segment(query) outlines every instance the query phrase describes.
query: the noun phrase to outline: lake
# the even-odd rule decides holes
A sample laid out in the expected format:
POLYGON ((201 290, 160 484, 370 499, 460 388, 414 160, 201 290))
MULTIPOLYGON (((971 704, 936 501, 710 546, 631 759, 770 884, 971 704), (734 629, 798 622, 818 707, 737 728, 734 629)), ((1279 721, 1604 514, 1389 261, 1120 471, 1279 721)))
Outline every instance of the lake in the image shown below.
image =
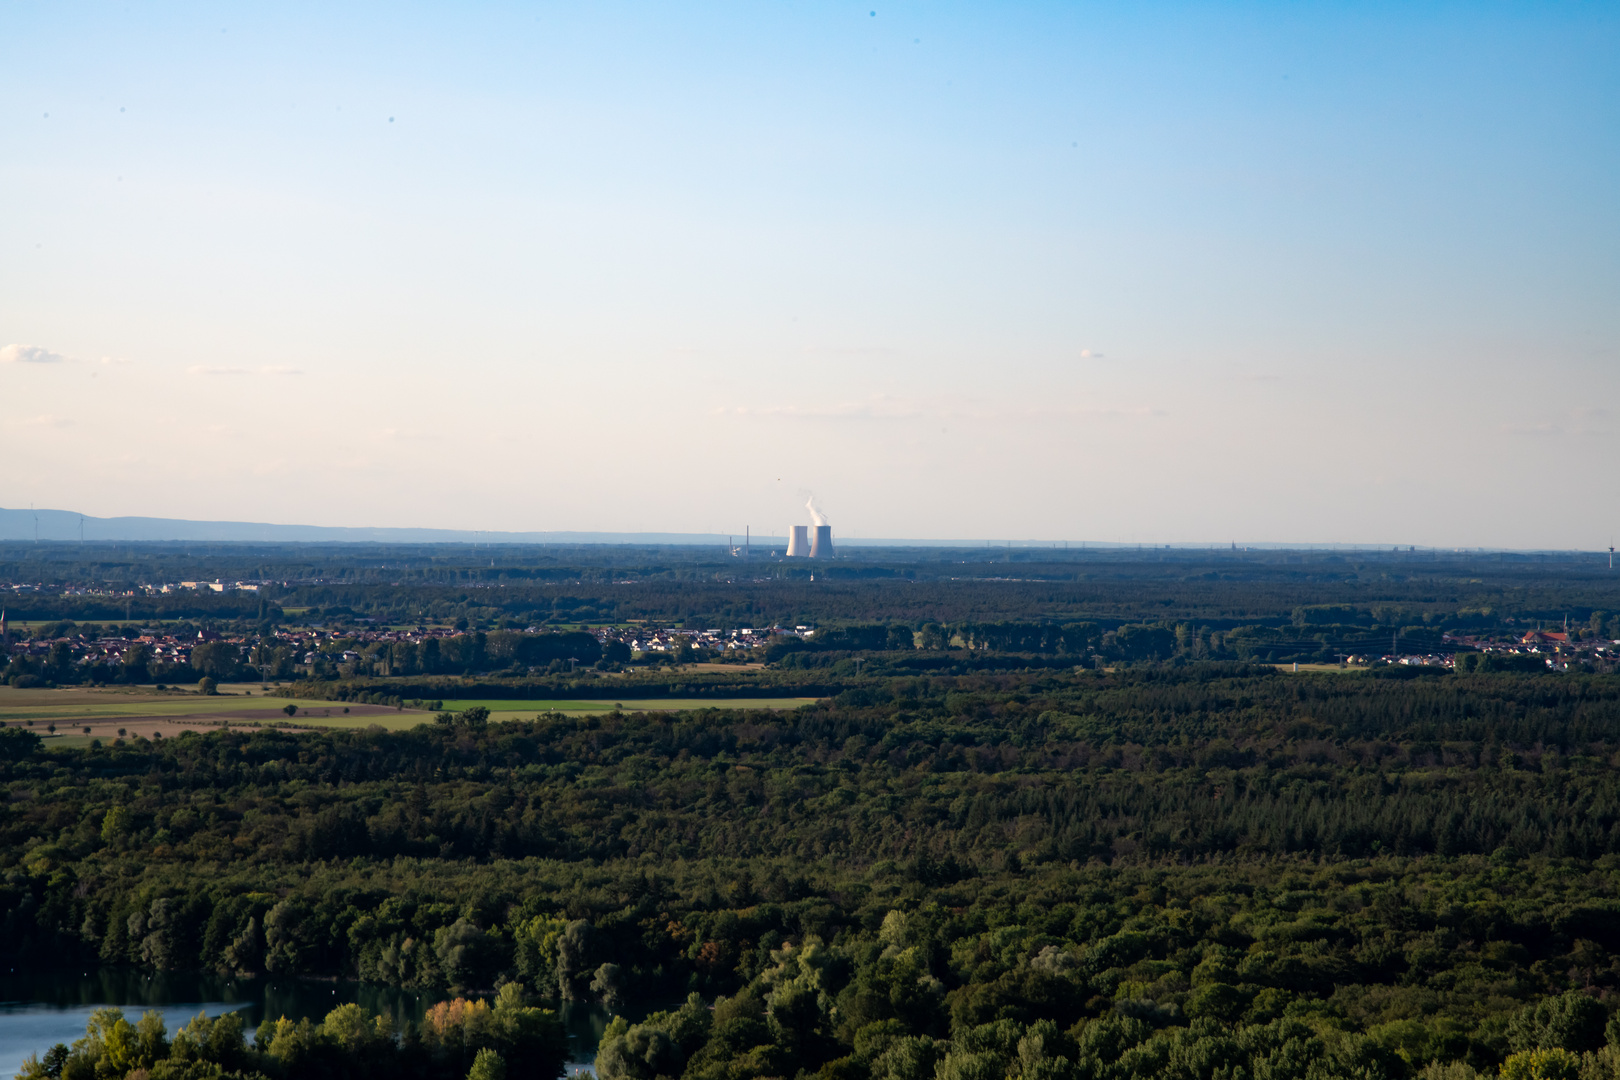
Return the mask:
MULTIPOLYGON (((132 1022, 148 1009, 160 1012, 171 1035, 199 1012, 215 1016, 230 1011, 242 1011, 249 1034, 266 1018, 319 1019, 339 1004, 358 1003, 369 1012, 390 1014, 400 1027, 407 1021, 420 1021, 428 1007, 445 995, 346 982, 309 981, 266 977, 251 979, 90 968, 73 971, 34 972, 14 969, 0 974, 0 1080, 11 1080, 28 1054, 41 1054, 57 1042, 70 1044, 83 1035, 88 1018, 97 1007, 120 1006, 132 1022)), ((611 1015, 595 1003, 576 1002, 564 1007, 562 1014, 570 1042, 569 1075, 590 1075, 596 1047, 611 1015)))

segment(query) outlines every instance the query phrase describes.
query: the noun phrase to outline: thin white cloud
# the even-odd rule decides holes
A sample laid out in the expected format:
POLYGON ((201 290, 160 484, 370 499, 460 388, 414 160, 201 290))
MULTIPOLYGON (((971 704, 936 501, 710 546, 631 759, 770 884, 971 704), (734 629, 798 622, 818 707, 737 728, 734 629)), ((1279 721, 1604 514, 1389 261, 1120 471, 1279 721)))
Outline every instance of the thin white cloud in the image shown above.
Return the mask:
POLYGON ((802 348, 802 353, 811 354, 861 356, 898 355, 900 350, 892 347, 876 346, 817 346, 807 345, 802 348))
POLYGON ((373 438, 406 441, 426 441, 439 438, 442 434, 429 429, 404 429, 396 427, 372 429, 373 438))
POLYGON ((1610 409, 1600 406, 1588 406, 1573 408, 1570 413, 1572 420, 1569 431, 1576 436, 1607 435, 1613 431, 1613 414, 1610 409))
POLYGON ((69 418, 61 417, 52 414, 42 414, 24 420, 22 425, 30 427, 61 428, 69 426, 74 422, 69 418))
POLYGON ((1147 418, 1168 415, 1163 408, 1151 406, 1107 406, 975 408, 944 405, 929 406, 879 394, 868 400, 848 402, 827 406, 740 406, 716 409, 714 415, 795 420, 888 421, 916 420, 951 421, 967 420, 988 423, 1014 421, 1147 418))
POLYGON ((65 363, 69 360, 67 356, 42 347, 18 343, 13 343, 0 348, 0 363, 55 364, 65 363))
POLYGON ((849 402, 826 406, 777 406, 755 407, 741 406, 719 412, 742 416, 807 419, 835 419, 858 420, 902 419, 925 415, 926 411, 910 403, 882 395, 866 401, 849 402))
POLYGON ((302 369, 279 365, 263 366, 256 368, 203 365, 193 365, 187 368, 188 374, 209 376, 284 375, 303 375, 302 369))
POLYGON ((1079 355, 1081 359, 1099 359, 1104 358, 1105 354, 1088 348, 1084 348, 1080 350, 1079 355))
POLYGON ((1503 434, 1539 438, 1568 435, 1577 437, 1610 434, 1613 429, 1613 411, 1606 406, 1577 406, 1559 414, 1557 418, 1539 422, 1525 421, 1506 422, 1500 425, 1498 430, 1503 434))
POLYGON ((1162 407, 1148 406, 1130 406, 1126 407, 1083 407, 1048 409, 1031 409, 1015 414, 1006 414, 1009 419, 1030 418, 1080 419, 1087 418, 1143 418, 1162 417, 1168 415, 1168 411, 1162 407))

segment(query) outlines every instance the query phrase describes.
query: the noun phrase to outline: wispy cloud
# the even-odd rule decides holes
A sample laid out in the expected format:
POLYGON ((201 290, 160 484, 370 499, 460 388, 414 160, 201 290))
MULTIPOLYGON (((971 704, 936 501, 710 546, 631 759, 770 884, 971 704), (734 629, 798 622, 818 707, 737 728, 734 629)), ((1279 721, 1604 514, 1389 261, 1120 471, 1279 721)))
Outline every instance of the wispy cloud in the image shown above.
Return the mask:
POLYGON ((783 418, 860 420, 901 419, 926 415, 926 411, 911 403, 879 394, 870 400, 840 403, 826 406, 803 406, 797 405, 756 407, 742 406, 720 410, 721 413, 743 416, 783 418))
MULTIPOLYGON (((77 364, 83 362, 79 358, 60 353, 43 347, 19 343, 14 343, 0 347, 0 364, 38 364, 42 365, 63 364, 77 364)), ((94 362, 104 366, 123 365, 133 363, 128 357, 105 356, 94 362)))
POLYGON ((828 405, 745 406, 723 407, 714 411, 717 416, 795 420, 873 421, 905 421, 910 420, 1000 422, 1059 420, 1148 418, 1166 415, 1165 409, 1152 406, 1090 406, 976 407, 941 404, 925 404, 885 395, 876 395, 869 399, 828 405))
POLYGON ((188 374, 208 376, 293 375, 303 375, 302 369, 279 365, 260 366, 255 368, 201 365, 193 365, 187 368, 188 374))
POLYGON ((1008 418, 1015 419, 1025 417, 1033 419, 1040 418, 1065 419, 1114 418, 1122 419, 1164 417, 1169 411, 1161 407, 1144 406, 1083 406, 1070 408, 1030 409, 1017 413, 1008 413, 1008 418))
POLYGON ((1613 427, 1613 413, 1610 409, 1599 406, 1579 407, 1570 410, 1573 419, 1572 432, 1579 435, 1596 434, 1609 434, 1613 427))
POLYGON ((1538 422, 1530 421, 1517 421, 1500 424, 1498 429, 1502 434, 1531 437, 1608 435, 1613 431, 1613 411, 1603 406, 1582 406, 1570 409, 1556 418, 1538 422))
POLYGON ((55 364, 67 362, 69 357, 42 347, 18 343, 13 343, 0 348, 0 363, 55 364))
POLYGON ((803 347, 801 351, 806 354, 862 356, 899 355, 900 350, 892 347, 878 346, 824 346, 808 345, 803 347))
POLYGON ((1105 357, 1104 353, 1087 348, 1080 349, 1079 355, 1081 359, 1100 359, 1105 357))
POLYGON ((73 423, 72 419, 51 414, 42 414, 23 420, 23 425, 29 427, 54 428, 63 428, 69 426, 73 423))

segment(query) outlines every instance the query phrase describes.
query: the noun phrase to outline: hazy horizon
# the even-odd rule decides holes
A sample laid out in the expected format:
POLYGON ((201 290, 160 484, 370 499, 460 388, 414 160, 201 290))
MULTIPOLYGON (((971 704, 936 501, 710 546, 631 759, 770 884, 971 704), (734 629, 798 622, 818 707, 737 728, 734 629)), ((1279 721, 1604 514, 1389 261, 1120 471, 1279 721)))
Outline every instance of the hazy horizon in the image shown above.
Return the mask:
POLYGON ((0 16, 11 82, 0 108, 0 431, 8 440, 0 506, 53 505, 95 515, 523 532, 785 532, 813 491, 840 537, 1066 537, 1129 543, 1274 536, 1283 542, 1595 550, 1615 542, 1620 440, 1620 213, 1620 11, 1560 5, 826 5, 362 6, 171 4, 148 10, 20 2, 0 16))
MULTIPOLYGON (((634 531, 619 532, 566 530, 530 531, 460 530, 431 526, 306 525, 293 522, 210 521, 139 516, 100 518, 55 508, 0 508, 0 542, 87 543, 333 543, 603 546, 732 546, 741 549, 750 543, 755 556, 766 556, 787 544, 786 534, 634 531)), ((1600 548, 1519 548, 1411 545, 1382 540, 1296 541, 1271 538, 1207 538, 1168 543, 1157 541, 1113 541, 1084 538, 940 536, 884 537, 840 534, 835 530, 836 548, 887 547, 919 547, 968 550, 995 549, 1086 551, 1172 550, 1178 552, 1314 551, 1373 554, 1436 553, 1529 553, 1604 557, 1600 548)))

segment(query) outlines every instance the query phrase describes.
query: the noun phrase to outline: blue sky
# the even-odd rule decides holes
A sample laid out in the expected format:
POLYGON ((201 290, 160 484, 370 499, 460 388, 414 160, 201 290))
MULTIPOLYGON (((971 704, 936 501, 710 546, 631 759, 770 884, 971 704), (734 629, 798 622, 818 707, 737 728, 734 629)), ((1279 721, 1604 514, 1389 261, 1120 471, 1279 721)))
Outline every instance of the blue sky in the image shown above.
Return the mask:
POLYGON ((1619 489, 1620 9, 1600 4, 843 4, 131 5, 11 2, 0 11, 0 253, 0 505, 35 503, 92 513, 484 529, 784 531, 813 491, 842 535, 1187 542, 1237 540, 1595 547, 1612 542, 1619 489))

